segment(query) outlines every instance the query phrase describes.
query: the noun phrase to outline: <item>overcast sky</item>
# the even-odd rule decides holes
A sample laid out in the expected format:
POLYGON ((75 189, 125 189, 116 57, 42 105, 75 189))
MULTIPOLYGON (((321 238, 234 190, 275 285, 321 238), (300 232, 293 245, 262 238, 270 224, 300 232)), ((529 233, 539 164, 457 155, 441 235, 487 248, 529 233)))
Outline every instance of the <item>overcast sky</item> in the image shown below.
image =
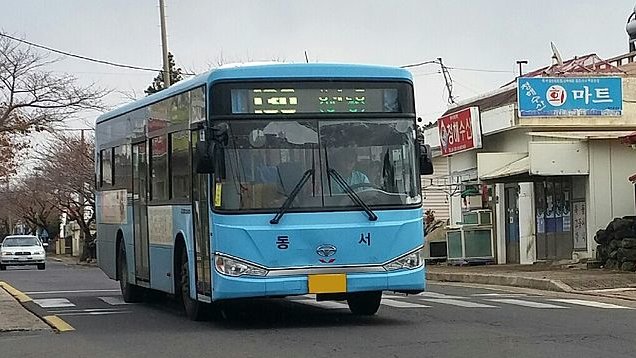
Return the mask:
MULTIPOLYGON (((626 53, 628 46, 625 23, 635 4, 635 0, 520 1, 502 0, 402 0, 398 1, 360 0, 351 1, 343 0, 229 0, 225 1, 197 0, 166 0, 168 45, 179 66, 199 73, 219 63, 266 60, 283 60, 289 62, 304 62, 306 50, 310 61, 368 63, 400 66, 442 57, 445 64, 456 69, 450 71, 454 81, 454 94, 461 100, 495 89, 513 79, 516 73, 516 59, 529 60, 528 70, 551 64, 550 41, 554 41, 564 58, 591 53, 607 58, 626 53), (495 70, 503 72, 480 72, 459 69, 495 70)), ((158 0, 0 0, 0 30, 32 42, 93 58, 159 69, 162 64, 158 0)), ((93 82, 118 91, 135 92, 139 98, 157 73, 129 70, 101 65, 65 57, 53 70, 75 74, 84 84, 93 82)), ((447 108, 443 79, 436 66, 428 65, 413 70, 418 114, 427 122, 433 120, 447 108)), ((107 99, 112 106, 123 103, 123 96, 116 94, 107 99)))

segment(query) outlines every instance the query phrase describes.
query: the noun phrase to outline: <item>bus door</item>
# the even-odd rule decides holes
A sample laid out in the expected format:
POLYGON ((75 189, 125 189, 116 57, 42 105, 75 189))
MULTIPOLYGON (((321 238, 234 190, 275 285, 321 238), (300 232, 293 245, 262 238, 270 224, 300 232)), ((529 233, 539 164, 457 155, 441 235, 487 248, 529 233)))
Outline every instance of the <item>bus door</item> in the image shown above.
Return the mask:
POLYGON ((149 282, 149 248, 148 231, 147 214, 148 192, 148 160, 146 142, 133 144, 133 199, 134 233, 135 271, 137 280, 149 282))
POLYGON ((197 296, 202 300, 207 301, 211 299, 211 268, 210 245, 209 214, 208 196, 209 190, 208 181, 210 176, 207 174, 198 174, 196 171, 196 159, 194 154, 196 151, 196 145, 200 139, 200 135, 198 131, 192 131, 192 136, 191 140, 192 146, 192 171, 193 223, 195 239, 196 265, 196 282, 197 296))

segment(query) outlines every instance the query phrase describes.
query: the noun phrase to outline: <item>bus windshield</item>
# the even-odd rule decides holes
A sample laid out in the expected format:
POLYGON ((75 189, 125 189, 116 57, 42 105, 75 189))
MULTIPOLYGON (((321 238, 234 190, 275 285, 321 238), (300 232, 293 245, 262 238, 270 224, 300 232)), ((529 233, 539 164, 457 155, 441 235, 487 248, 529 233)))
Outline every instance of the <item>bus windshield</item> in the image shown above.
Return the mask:
POLYGON ((291 209, 310 210, 360 207, 347 192, 346 185, 355 192, 365 204, 374 207, 393 207, 420 203, 419 178, 416 172, 414 123, 412 119, 371 119, 357 118, 353 120, 251 120, 235 119, 224 122, 223 126, 227 129, 227 141, 224 146, 222 159, 217 166, 214 207, 221 210, 278 210, 308 171, 312 173, 310 178, 300 189, 291 204, 291 209), (334 171, 346 184, 334 177, 334 171))

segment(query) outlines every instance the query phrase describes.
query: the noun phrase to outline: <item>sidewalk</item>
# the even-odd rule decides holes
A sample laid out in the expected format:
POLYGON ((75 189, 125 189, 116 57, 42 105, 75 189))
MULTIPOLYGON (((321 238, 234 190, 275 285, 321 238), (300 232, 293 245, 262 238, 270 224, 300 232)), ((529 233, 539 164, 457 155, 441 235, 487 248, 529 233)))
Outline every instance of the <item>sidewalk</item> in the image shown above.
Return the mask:
POLYGON ((636 301, 636 273, 606 270, 602 269, 587 269, 583 266, 575 265, 571 267, 544 265, 495 265, 473 266, 449 266, 443 265, 427 265, 427 279, 434 281, 459 282, 520 287, 543 290, 584 294, 625 299, 636 301))
POLYGON ((4 284, 0 283, 0 334, 5 332, 28 331, 40 331, 44 330, 51 331, 50 327, 19 303, 20 296, 20 292, 14 292, 17 297, 14 298, 8 291, 11 288, 5 288, 4 284))
POLYGON ((75 265, 90 266, 97 266, 97 265, 96 261, 86 262, 81 262, 79 261, 79 257, 75 256, 75 257, 67 255, 59 255, 51 253, 47 253, 47 259, 52 260, 57 262, 61 262, 67 264, 75 265))

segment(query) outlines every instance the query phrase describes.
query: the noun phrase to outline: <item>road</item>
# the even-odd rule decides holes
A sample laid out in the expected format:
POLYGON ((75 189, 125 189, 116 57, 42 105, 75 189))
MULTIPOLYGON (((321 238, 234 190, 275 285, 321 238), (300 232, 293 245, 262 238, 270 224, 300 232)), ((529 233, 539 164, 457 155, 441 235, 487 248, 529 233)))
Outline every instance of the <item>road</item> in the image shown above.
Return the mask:
POLYGON ((0 273, 0 278, 26 293, 48 312, 56 314, 74 327, 75 331, 63 333, 20 333, 0 336, 0 352, 9 352, 16 357, 332 357, 598 357, 633 357, 636 350, 636 302, 623 301, 550 292, 508 288, 431 284, 427 293, 416 296, 385 295, 380 312, 374 317, 357 317, 350 314, 345 305, 337 302, 316 302, 307 297, 250 301, 238 303, 203 322, 191 322, 186 319, 176 303, 160 295, 149 297, 148 301, 140 304, 123 304, 116 282, 110 280, 96 268, 49 262, 46 271, 17 268, 0 273))

